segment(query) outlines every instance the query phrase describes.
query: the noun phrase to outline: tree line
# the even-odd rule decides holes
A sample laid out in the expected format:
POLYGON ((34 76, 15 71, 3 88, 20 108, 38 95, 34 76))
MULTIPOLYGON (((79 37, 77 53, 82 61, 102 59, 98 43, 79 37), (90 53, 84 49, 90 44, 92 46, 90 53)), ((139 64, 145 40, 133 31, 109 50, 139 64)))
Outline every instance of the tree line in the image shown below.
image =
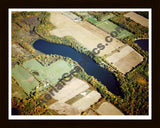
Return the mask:
POLYGON ((118 15, 118 16, 113 17, 110 19, 109 20, 114 23, 123 28, 132 33, 136 36, 138 37, 136 38, 148 38, 148 28, 147 28, 143 26, 138 23, 135 22, 128 17, 126 17, 122 15, 118 15))

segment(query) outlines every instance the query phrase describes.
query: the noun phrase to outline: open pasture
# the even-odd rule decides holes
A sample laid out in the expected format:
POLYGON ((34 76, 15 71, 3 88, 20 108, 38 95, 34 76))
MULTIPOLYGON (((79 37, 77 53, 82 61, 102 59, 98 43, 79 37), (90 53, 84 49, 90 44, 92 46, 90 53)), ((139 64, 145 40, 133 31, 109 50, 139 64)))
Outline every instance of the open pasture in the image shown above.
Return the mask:
MULTIPOLYGON (((107 32, 111 33, 112 31, 116 31, 115 30, 118 26, 117 25, 113 23, 108 20, 105 20, 101 21, 95 24, 96 26, 102 29, 107 32)), ((131 34, 131 33, 126 30, 123 29, 123 32, 122 30, 120 34, 119 32, 117 38, 123 39, 133 34, 131 34)))
POLYGON ((35 87, 39 85, 39 83, 35 80, 33 76, 22 67, 18 65, 16 65, 12 70, 12 74, 13 76, 20 85, 25 91, 25 92, 29 94, 35 87))
POLYGON ((28 61, 23 64, 25 68, 32 72, 37 72, 38 74, 39 75, 35 75, 35 77, 42 81, 47 82, 53 85, 55 85, 58 81, 58 79, 61 79, 63 74, 65 73, 69 73, 72 68, 72 66, 66 62, 62 60, 60 60, 54 63, 49 66, 45 66, 47 67, 41 65, 38 61, 34 60, 29 60, 31 61, 28 61))

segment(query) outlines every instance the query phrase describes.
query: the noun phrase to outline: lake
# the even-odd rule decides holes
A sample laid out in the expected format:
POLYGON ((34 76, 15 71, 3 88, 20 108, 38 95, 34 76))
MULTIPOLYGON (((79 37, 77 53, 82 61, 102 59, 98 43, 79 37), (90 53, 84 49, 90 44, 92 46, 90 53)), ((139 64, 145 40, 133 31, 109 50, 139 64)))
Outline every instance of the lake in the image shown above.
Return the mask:
POLYGON ((148 39, 140 39, 133 41, 141 47, 141 49, 142 49, 146 51, 148 51, 149 44, 148 41, 149 43, 148 39))
POLYGON ((115 75, 111 72, 106 69, 105 69, 101 67, 92 59, 86 55, 82 53, 78 52, 74 49, 66 45, 51 43, 41 39, 40 39, 36 41, 35 41, 33 45, 34 48, 39 51, 45 54, 55 54, 67 57, 69 57, 73 60, 79 63, 84 69, 87 74, 90 75, 94 76, 99 82, 100 80, 102 84, 106 85, 107 89, 111 92, 115 94, 115 95, 122 96, 120 89, 120 85, 118 81, 116 79, 115 75), (85 58, 87 59, 86 65, 85 65, 79 62, 85 61, 84 57, 85 58))

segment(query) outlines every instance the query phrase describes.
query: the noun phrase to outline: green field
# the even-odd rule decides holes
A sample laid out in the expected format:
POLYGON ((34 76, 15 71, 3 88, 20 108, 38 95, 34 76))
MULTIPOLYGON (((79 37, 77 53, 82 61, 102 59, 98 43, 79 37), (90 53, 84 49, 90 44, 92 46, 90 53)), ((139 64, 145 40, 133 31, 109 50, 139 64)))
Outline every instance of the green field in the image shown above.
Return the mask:
MULTIPOLYGON (((113 31, 115 31, 115 28, 118 27, 117 25, 113 23, 108 20, 103 20, 105 21, 101 21, 95 24, 96 26, 104 30, 105 31, 109 32, 110 33, 113 31)), ((131 33, 126 30, 122 30, 124 31, 121 31, 120 35, 119 33, 117 37, 118 38, 122 39, 127 37, 133 34, 131 34, 131 33)))
POLYGON ((103 21, 107 20, 115 16, 114 14, 110 13, 110 14, 102 18, 102 22, 103 21))
POLYGON ((91 22, 89 23, 95 24, 99 22, 93 17, 91 16, 87 18, 87 21, 91 22))
MULTIPOLYGON (((118 27, 117 25, 113 23, 108 20, 109 19, 115 16, 115 15, 111 13, 111 14, 104 17, 103 17, 101 21, 97 21, 93 16, 88 17, 87 20, 88 21, 98 27, 109 33, 112 33, 110 32, 115 31, 115 28, 118 27)), ((123 30, 123 32, 122 30, 120 34, 119 32, 117 38, 122 39, 123 39, 133 34, 127 31, 128 30, 123 30)))
POLYGON ((13 76, 16 80, 21 86, 25 91, 25 92, 29 94, 35 87, 39 85, 39 84, 30 73, 29 75, 29 72, 28 72, 22 67, 18 65, 16 65, 12 70, 12 74, 13 76))
POLYGON ((63 77, 61 76, 65 73, 69 73, 70 71, 73 67, 69 64, 66 62, 62 60, 60 60, 54 63, 49 66, 45 67, 40 64, 40 63, 35 60, 32 60, 25 62, 23 65, 25 68, 32 72, 38 72, 39 75, 35 75, 35 77, 42 81, 47 82, 48 82, 53 85, 54 85, 59 81, 57 80, 63 77))

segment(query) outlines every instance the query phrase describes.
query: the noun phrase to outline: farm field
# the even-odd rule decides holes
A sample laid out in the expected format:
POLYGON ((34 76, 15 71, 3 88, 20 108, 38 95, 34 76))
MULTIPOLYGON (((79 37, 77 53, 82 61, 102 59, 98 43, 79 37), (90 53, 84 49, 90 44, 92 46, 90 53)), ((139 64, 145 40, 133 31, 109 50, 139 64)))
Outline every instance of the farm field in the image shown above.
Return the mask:
MULTIPOLYGON (((88 14, 87 16, 87 18, 88 16, 87 21, 92 22, 90 23, 97 25, 95 24, 100 22, 98 21, 97 20, 97 19, 92 16, 88 14)), ((110 13, 110 14, 102 18, 102 22, 103 21, 107 20, 115 16, 114 14, 110 13)))
MULTIPOLYGON (((113 23, 108 20, 104 20, 106 21, 103 21, 96 23, 96 27, 97 26, 105 31, 109 32, 110 33, 113 31, 115 31, 115 28, 118 27, 117 25, 113 23)), ((123 29, 123 31, 120 31, 122 32, 118 34, 117 38, 123 39, 127 37, 133 35, 131 33, 126 30, 123 29)))
POLYGON ((58 102, 54 103, 47 107, 50 109, 55 111, 60 114, 65 115, 80 115, 80 111, 76 108, 68 104, 61 102, 58 102))
POLYGON ((52 92, 52 93, 56 94, 52 97, 57 100, 57 102, 49 105, 49 109, 50 109, 54 110, 60 114, 75 115, 79 115, 82 111, 86 110, 93 104, 98 101, 101 97, 101 96, 98 92, 93 90, 94 89, 89 89, 89 84, 79 79, 74 77, 71 81, 67 82, 66 83, 66 84, 60 91, 56 93, 52 92))
MULTIPOLYGON (((105 31, 109 33, 112 33, 110 32, 115 31, 115 28, 118 27, 117 25, 113 23, 108 20, 109 19, 115 16, 115 15, 111 13, 110 15, 103 17, 101 21, 97 21, 93 16, 89 16, 87 19, 87 21, 88 21, 93 24, 105 31)), ((120 31, 122 32, 118 34, 117 38, 123 39, 133 34, 131 34, 131 33, 126 30, 122 30, 124 31, 120 31)))
MULTIPOLYGON (((97 44, 101 43, 105 45, 106 44, 105 37, 110 35, 102 30, 101 30, 95 26, 90 24, 91 23, 83 22, 77 22, 77 23, 72 20, 59 12, 50 12, 51 14, 50 19, 51 23, 53 23, 56 27, 57 28, 51 31, 50 30, 51 35, 55 35, 61 37, 67 36, 71 36, 74 38, 85 47, 92 51, 93 49, 97 47, 97 44)), ((124 44, 116 39, 113 39, 112 43, 108 44, 107 48, 106 48, 98 55, 102 56, 106 54, 108 54, 112 51, 123 45, 125 45, 124 44)))
POLYGON ((106 58, 107 61, 115 66, 118 70, 124 74, 130 71, 130 70, 141 62, 143 61, 143 57, 132 48, 128 46, 126 46, 119 51, 121 52, 117 52, 106 58))
POLYGON ((12 90, 12 94, 11 92, 12 96, 12 97, 25 98, 27 96, 22 87, 17 84, 17 81, 15 84, 15 82, 12 77, 12 86, 11 84, 12 90))
POLYGON ((82 9, 75 11, 66 10, 58 11, 54 10, 38 11, 34 12, 30 11, 14 12, 12 15, 12 9, 9 13, 11 24, 10 23, 11 31, 10 49, 11 56, 9 69, 11 81, 9 85, 9 100, 10 110, 9 115, 12 119, 12 115, 50 115, 51 119, 62 118, 55 115, 65 115, 70 116, 76 119, 76 115, 83 119, 86 117, 90 119, 93 115, 98 118, 105 118, 110 115, 116 115, 123 118, 123 115, 149 115, 150 101, 149 103, 150 86, 149 82, 150 74, 150 66, 149 51, 145 51, 137 42, 137 39, 142 45, 145 38, 148 44, 150 42, 150 34, 151 28, 147 28, 148 21, 142 18, 152 15, 150 11, 123 12, 113 10, 109 11, 105 10, 98 11, 79 11, 82 9), (77 72, 68 79, 68 75, 74 72, 75 66, 79 66, 83 68, 82 72, 77 72), (112 37, 111 31, 112 32, 118 31, 118 27, 120 31, 116 37, 112 37), (124 29, 120 30, 120 25, 124 29))
POLYGON ((101 96, 97 91, 93 91, 91 92, 76 102, 71 105, 73 106, 78 109, 78 110, 82 112, 88 109, 89 109, 90 106, 98 101, 101 97, 101 96))
MULTIPOLYGON (((83 92, 89 88, 89 85, 85 82, 77 78, 73 78, 68 82, 66 82, 66 84, 61 90, 60 89, 58 93, 55 93, 55 97, 54 95, 53 98, 62 102, 65 102, 74 97, 80 93, 83 92)), ((53 92, 54 94, 54 91, 53 92)))
POLYGON ((19 55, 17 54, 21 55, 24 54, 23 51, 23 49, 18 45, 17 44, 13 44, 12 47, 12 55, 14 56, 15 55, 19 55))
POLYGON ((87 18, 87 21, 92 22, 90 23, 95 24, 99 22, 92 16, 91 16, 87 18))
POLYGON ((107 20, 115 16, 113 13, 110 13, 110 14, 102 18, 102 21, 107 20))
POLYGON ((73 67, 69 64, 66 62, 62 60, 60 60, 54 63, 49 66, 45 66, 47 67, 41 65, 39 62, 33 59, 33 60, 28 61, 23 64, 25 68, 32 72, 38 72, 38 75, 36 75, 36 78, 40 79, 42 81, 47 82, 53 85, 55 85, 58 81, 58 79, 62 79, 61 78, 64 73, 69 73, 69 72, 73 67))
POLYGON ((98 109, 97 108, 96 112, 102 115, 124 115, 120 110, 115 107, 115 106, 108 102, 103 102, 105 103, 102 103, 98 109))
POLYGON ((130 12, 126 14, 123 16, 128 17, 138 23, 146 27, 150 26, 149 25, 149 23, 148 19, 134 12, 130 12))
POLYGON ((28 71, 27 71, 22 67, 18 65, 16 65, 12 70, 12 74, 13 76, 24 90, 25 90, 25 92, 29 94, 35 87, 39 85, 39 84, 34 78, 31 74, 30 75, 28 71))
MULTIPOLYGON (((59 12, 51 12, 50 20, 56 27, 57 28, 49 32, 52 33, 50 34, 56 35, 61 37, 69 35, 73 37, 85 47, 92 51, 93 49, 97 47, 97 45, 100 42, 105 45, 106 43, 105 38, 106 36, 110 36, 110 34, 100 29, 94 25, 91 24, 86 21, 80 22, 75 22, 69 18, 68 18, 59 12)), ((100 50, 102 51, 98 54, 99 56, 110 55, 106 60, 110 62, 109 63, 113 64, 119 71, 125 74, 127 72, 128 72, 134 67, 142 61, 142 56, 137 53, 134 49, 130 48, 130 46, 127 46, 125 50, 119 50, 122 52, 116 52, 116 54, 113 54, 113 51, 120 49, 121 47, 125 45, 125 44, 115 38, 111 38, 114 40, 106 46, 104 50, 100 50), (128 49, 132 49, 133 52, 135 56, 132 56, 131 54, 128 56, 124 55, 126 49, 128 52, 128 49), (125 60, 123 61, 114 63, 110 60, 113 60, 117 58, 116 55, 120 56, 119 57, 119 60, 123 58, 125 60), (135 62, 133 63, 128 65, 127 66, 128 62, 135 62), (134 61, 135 58, 140 58, 135 60, 134 61)), ((111 28, 110 29, 109 31, 115 30, 114 29, 118 26, 110 22, 108 23, 111 24, 107 26, 111 28)), ((123 36, 126 30, 122 30, 124 31, 118 35, 122 37, 124 37, 128 35, 123 36)), ((105 24, 107 31, 108 29, 106 25, 105 24)))

